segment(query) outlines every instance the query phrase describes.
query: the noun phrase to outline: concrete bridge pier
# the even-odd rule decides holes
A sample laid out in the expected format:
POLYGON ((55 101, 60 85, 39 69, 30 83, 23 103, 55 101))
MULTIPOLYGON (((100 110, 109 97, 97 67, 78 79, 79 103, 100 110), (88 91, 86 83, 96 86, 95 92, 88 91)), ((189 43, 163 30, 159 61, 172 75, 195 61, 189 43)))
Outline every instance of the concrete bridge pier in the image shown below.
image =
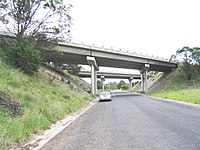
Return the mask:
POLYGON ((93 57, 87 56, 86 58, 88 63, 91 67, 91 90, 93 95, 96 95, 97 93, 97 72, 99 69, 99 67, 96 61, 95 57, 93 57))
POLYGON ((132 90, 132 83, 133 77, 130 77, 129 80, 129 92, 133 91, 132 90))
POLYGON ((97 84, 96 86, 97 80, 97 72, 94 66, 95 65, 91 65, 91 82, 92 90, 92 94, 95 95, 97 94, 97 84))
POLYGON ((145 73, 141 72, 141 92, 144 92, 144 74, 145 73))
POLYGON ((150 65, 149 64, 145 64, 140 71, 141 75, 141 91, 142 93, 146 93, 147 87, 147 75, 150 65))
POLYGON ((105 89, 104 83, 105 79, 105 76, 101 76, 102 87, 102 91, 106 90, 105 89))

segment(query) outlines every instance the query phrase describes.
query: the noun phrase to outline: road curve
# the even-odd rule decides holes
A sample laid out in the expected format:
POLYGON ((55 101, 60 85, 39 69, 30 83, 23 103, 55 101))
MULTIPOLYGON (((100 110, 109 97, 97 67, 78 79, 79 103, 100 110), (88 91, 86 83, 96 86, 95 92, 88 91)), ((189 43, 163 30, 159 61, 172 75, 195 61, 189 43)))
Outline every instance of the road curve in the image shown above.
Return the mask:
POLYGON ((115 93, 111 102, 99 102, 93 107, 65 129, 53 139, 46 144, 41 150, 200 150, 200 109, 171 102, 156 100, 155 99, 137 95, 129 95, 123 94, 123 95, 115 93))

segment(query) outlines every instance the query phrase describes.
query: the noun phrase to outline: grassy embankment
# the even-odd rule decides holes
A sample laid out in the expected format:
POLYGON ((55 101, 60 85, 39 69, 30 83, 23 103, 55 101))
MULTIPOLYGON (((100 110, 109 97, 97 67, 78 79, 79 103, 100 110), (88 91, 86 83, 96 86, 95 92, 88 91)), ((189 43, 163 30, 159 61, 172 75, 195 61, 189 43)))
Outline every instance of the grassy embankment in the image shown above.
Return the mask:
POLYGON ((174 77, 170 83, 163 91, 156 93, 150 94, 153 96, 165 98, 170 99, 183 101, 190 102, 197 104, 200 104, 200 76, 195 77, 195 79, 191 82, 193 83, 187 81, 186 77, 184 76, 182 72, 178 71, 177 72, 177 73, 175 77, 174 77))
POLYGON ((3 111, 2 106, 0 108, 0 149, 11 144, 18 142, 22 142, 33 134, 41 131, 47 129, 50 125, 58 120, 63 118, 67 114, 76 110, 85 104, 91 99, 90 95, 85 93, 76 87, 55 79, 53 80, 46 74, 42 71, 40 71, 33 76, 28 76, 12 68, 4 63, 0 59, 0 90, 8 94, 17 102, 21 105, 20 110, 21 114, 16 116, 11 115, 9 112, 3 111))

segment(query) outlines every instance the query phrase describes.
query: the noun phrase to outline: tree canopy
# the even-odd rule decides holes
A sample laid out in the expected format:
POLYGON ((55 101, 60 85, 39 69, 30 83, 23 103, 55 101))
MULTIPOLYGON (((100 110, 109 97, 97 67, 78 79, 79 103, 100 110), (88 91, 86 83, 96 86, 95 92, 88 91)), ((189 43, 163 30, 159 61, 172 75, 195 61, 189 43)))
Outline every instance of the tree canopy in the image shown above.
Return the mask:
POLYGON ((182 58, 182 60, 179 65, 182 69, 186 75, 186 76, 189 81, 194 78, 195 74, 199 74, 200 72, 200 48, 196 47, 192 48, 188 47, 183 47, 182 49, 178 49, 176 53, 178 55, 176 56, 181 56, 182 58))
POLYGON ((120 89, 127 84, 125 82, 124 80, 119 80, 121 81, 117 84, 117 88, 120 89))
POLYGON ((98 80, 97 81, 97 89, 102 89, 103 88, 102 81, 98 80))
MULTIPOLYGON (((1 24, 5 25, 5 31, 8 32, 16 37, 16 39, 8 40, 5 38, 1 38, 0 45, 4 53, 6 61, 13 66, 18 68, 24 72, 32 74, 38 70, 43 59, 42 58, 40 51, 46 49, 54 49, 59 40, 70 39, 69 32, 70 34, 71 18, 69 12, 72 6, 68 4, 64 4, 64 0, 0 0, 0 20, 1 24)), ((74 69, 71 70, 75 71, 74 73, 78 72, 74 69)), ((57 53, 53 56, 56 57, 57 53)))
POLYGON ((25 35, 29 35, 34 36, 40 33, 48 35, 51 37, 63 37, 64 34, 68 36, 70 31, 69 29, 71 25, 71 18, 69 14, 69 11, 72 6, 68 4, 64 4, 64 0, 0 0, 0 21, 4 24, 7 29, 8 30, 16 35, 17 39, 19 39, 25 35))

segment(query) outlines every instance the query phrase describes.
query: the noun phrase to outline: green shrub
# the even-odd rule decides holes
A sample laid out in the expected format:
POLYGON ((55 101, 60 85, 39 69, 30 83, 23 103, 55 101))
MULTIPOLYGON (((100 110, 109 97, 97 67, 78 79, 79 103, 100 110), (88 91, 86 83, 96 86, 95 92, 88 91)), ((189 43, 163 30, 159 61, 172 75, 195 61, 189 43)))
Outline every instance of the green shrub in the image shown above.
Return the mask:
POLYGON ((69 84, 70 90, 74 91, 72 90, 74 90, 74 85, 73 84, 69 84))
POLYGON ((30 43, 32 42, 25 38, 23 38, 19 41, 18 41, 11 43, 9 47, 5 51, 5 58, 8 63, 12 66, 18 68, 22 71, 27 74, 32 74, 35 72, 37 72, 42 62, 42 59, 40 51, 35 48, 34 44, 30 43))
POLYGON ((63 98, 66 99, 70 99, 70 96, 65 94, 64 96, 63 94, 63 98))

